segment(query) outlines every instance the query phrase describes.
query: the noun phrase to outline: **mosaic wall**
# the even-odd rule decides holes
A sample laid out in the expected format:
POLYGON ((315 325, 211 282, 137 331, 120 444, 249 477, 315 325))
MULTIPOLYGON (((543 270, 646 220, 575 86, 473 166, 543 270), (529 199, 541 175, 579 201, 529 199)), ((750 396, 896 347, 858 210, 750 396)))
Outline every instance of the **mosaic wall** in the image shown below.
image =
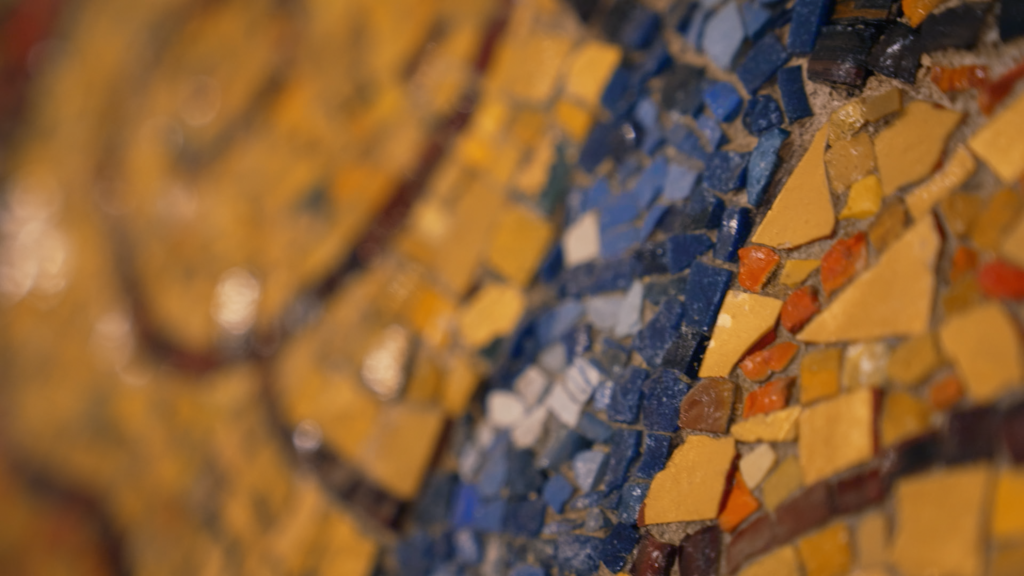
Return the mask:
POLYGON ((1024 575, 1024 83, 1024 3, 944 0, 516 0, 0 0, 0 164, 0 318, 0 456, 0 569, 11 574, 577 575, 907 576, 1024 575))

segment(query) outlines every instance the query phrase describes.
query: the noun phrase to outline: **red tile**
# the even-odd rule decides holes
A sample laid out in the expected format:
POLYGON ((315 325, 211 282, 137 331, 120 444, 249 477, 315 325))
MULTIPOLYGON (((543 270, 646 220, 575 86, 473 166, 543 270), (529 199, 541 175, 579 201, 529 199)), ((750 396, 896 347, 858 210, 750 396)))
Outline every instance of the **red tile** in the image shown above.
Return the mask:
POLYGON ((788 402, 789 394, 794 378, 790 377, 785 377, 773 380, 749 393, 745 399, 743 417, 745 418, 778 410, 785 407, 788 402))
POLYGON ((761 246, 749 246, 739 250, 739 267, 738 282, 743 288, 756 293, 760 291, 766 280, 779 263, 780 257, 774 250, 761 246))
POLYGON ((867 257, 866 242, 866 234, 861 232, 851 237, 837 240, 824 255, 821 262, 820 273, 821 284, 827 296, 846 284, 865 266, 867 257))
POLYGON ((809 286, 804 286, 790 294, 783 305, 780 315, 781 324, 789 332, 795 334, 820 310, 820 303, 813 287, 809 286))
POLYGON ((978 274, 978 281, 983 293, 989 297, 1014 300, 1024 299, 1024 270, 1014 266, 1002 260, 996 260, 983 265, 978 274))

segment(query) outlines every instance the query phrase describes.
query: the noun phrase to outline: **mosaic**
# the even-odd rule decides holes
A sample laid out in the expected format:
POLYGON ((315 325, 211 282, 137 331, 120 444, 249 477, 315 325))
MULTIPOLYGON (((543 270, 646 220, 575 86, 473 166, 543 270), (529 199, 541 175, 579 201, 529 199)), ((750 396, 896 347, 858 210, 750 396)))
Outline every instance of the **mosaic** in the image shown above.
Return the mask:
POLYGON ((8 574, 201 574, 776 576, 1019 575, 1024 569, 1024 82, 1024 3, 941 0, 300 0, 0 0, 0 315, 1 497, 8 517, 0 523, 0 568, 8 574))

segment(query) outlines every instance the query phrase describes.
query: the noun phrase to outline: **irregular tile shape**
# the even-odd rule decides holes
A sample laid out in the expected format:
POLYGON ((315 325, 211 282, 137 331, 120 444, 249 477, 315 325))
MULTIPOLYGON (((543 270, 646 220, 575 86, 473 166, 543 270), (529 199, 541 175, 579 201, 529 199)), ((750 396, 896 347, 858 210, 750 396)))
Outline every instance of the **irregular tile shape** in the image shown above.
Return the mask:
POLYGON ((787 41, 787 46, 790 52, 795 55, 809 55, 815 46, 820 27, 827 21, 831 7, 831 3, 824 0, 798 0, 793 7, 793 15, 787 41))
POLYGON ((852 563, 852 555, 850 543, 851 538, 849 530, 846 524, 840 521, 831 524, 818 532, 800 539, 797 543, 798 550, 805 570, 805 576, 843 576, 848 572, 852 563))
POLYGON ((972 65, 953 67, 933 66, 929 79, 944 93, 965 91, 972 88, 983 88, 989 83, 988 70, 987 66, 972 65))
POLYGON ((529 283, 549 248, 550 243, 554 235, 554 231, 548 220, 533 212, 517 205, 507 207, 499 216, 487 255, 487 262, 489 266, 511 282, 521 286, 529 283))
POLYGON ((753 225, 753 213, 751 209, 746 207, 731 207, 724 212, 721 225, 718 231, 714 253, 715 258, 724 262, 736 262, 740 248, 745 244, 753 225))
POLYGON ((659 366, 665 354, 675 337, 683 320, 685 311, 683 303, 676 298, 671 297, 664 301, 652 318, 634 338, 633 346, 638 354, 642 357, 649 367, 659 366))
POLYGON ((399 403, 384 404, 381 413, 374 422, 373 429, 361 447, 356 459, 367 476, 387 491, 404 500, 409 500, 416 496, 432 459, 446 421, 445 413, 438 408, 410 403, 399 403))
POLYGON ((932 407, 937 410, 947 410, 957 404, 963 396, 963 387, 959 379, 954 373, 941 378, 930 386, 928 390, 928 395, 929 401, 932 407))
POLYGON ((732 382, 723 378, 710 378, 703 380, 692 389, 684 398, 680 406, 679 427, 685 430, 692 430, 721 434, 726 433, 734 402, 736 385, 732 382))
POLYGON ((775 128, 767 132, 760 137, 757 144, 751 154, 748 164, 747 185, 747 198, 750 205, 756 207, 760 206, 764 196, 779 164, 779 152, 783 143, 789 137, 789 132, 781 128, 775 128))
POLYGON ((825 524, 834 513, 831 498, 831 491, 827 483, 820 482, 805 489, 779 506, 775 512, 779 541, 786 541, 797 537, 825 524))
POLYGON ((804 86, 803 72, 801 66, 788 66, 778 71, 777 78, 777 83, 780 91, 782 103, 785 110, 786 118, 790 124, 798 120, 814 115, 809 103, 804 86))
POLYGON ((730 532, 740 525, 743 521, 760 508, 760 501, 752 494, 741 476, 737 475, 724 507, 718 518, 718 522, 723 531, 730 532))
POLYGON ((795 456, 790 456, 781 461, 774 471, 764 481, 762 492, 763 498, 766 508, 773 511, 783 502, 803 486, 799 461, 795 456))
POLYGON ((580 490, 585 493, 590 491, 598 482, 603 473, 606 462, 607 456, 605 452, 594 450, 586 450, 575 455, 572 463, 573 475, 580 490))
POLYGON ((941 158, 948 139, 963 117, 961 113, 944 109, 923 101, 914 101, 907 105, 902 115, 875 137, 875 152, 884 194, 890 195, 904 186, 918 181, 930 175, 941 158))
POLYGON ((570 268, 596 259, 600 254, 601 245, 599 215, 597 211, 590 211, 580 217, 566 229, 561 241, 564 266, 570 268))
MULTIPOLYGON (((692 266, 685 293, 685 317, 684 322, 689 326, 702 332, 710 332, 715 325, 733 275, 730 270, 697 262, 692 266)), ((759 308, 765 308, 765 303, 753 304, 759 308)), ((758 295, 753 298, 763 298, 758 295)))
POLYGON ((1024 217, 1020 217, 1009 229, 1004 238, 1000 250, 1000 254, 1008 261, 1020 267, 1024 268, 1024 217))
POLYGON ((883 342, 856 342, 847 347, 844 354, 842 377, 842 385, 845 390, 868 387, 879 387, 884 383, 889 359, 888 346, 883 342))
POLYGON ((897 198, 884 206, 869 229, 868 234, 872 245, 878 253, 883 252, 902 235, 907 222, 907 211, 901 199, 897 198))
POLYGON ((725 486, 727 475, 735 455, 735 441, 731 438, 719 439, 696 435, 688 437, 672 455, 665 469, 654 478, 644 505, 645 524, 654 524, 684 521, 709 520, 717 517, 725 486))
POLYGON ((737 2, 729 1, 713 14, 706 23, 701 43, 702 50, 716 66, 723 70, 729 70, 736 55, 744 39, 743 23, 737 2))
POLYGON ((709 339, 707 335, 689 326, 684 325, 676 338, 668 348, 663 359, 663 367, 677 370, 690 379, 697 379, 698 371, 709 339))
POLYGON ((689 390, 689 386, 681 380, 681 374, 674 370, 662 368, 653 373, 643 385, 643 402, 642 411, 644 428, 649 431, 670 433, 676 431, 678 427, 680 403, 689 390))
POLYGON ((740 362, 740 369, 748 379, 757 382, 765 380, 771 373, 783 370, 789 363, 799 350, 799 346, 790 342, 778 342, 764 349, 751 353, 740 362))
POLYGON ((571 55, 565 76, 565 83, 563 87, 563 94, 580 102, 592 108, 598 104, 612 76, 622 59, 622 48, 614 44, 593 40, 589 40, 582 45, 571 55))
POLYGON ((759 88, 771 79, 780 68, 786 64, 789 59, 789 54, 774 34, 767 34, 755 43, 744 59, 736 68, 736 74, 746 90, 748 94, 755 94, 759 88))
POLYGON ((641 540, 631 572, 631 576, 668 576, 676 555, 676 546, 658 540, 652 534, 648 533, 641 540))
POLYGON ((994 495, 992 502, 990 532, 993 538, 1020 540, 1024 535, 1024 469, 1017 467, 1008 467, 999 471, 995 486, 994 495))
POLYGON ((805 408, 800 417, 799 457, 803 479, 806 484, 812 484, 834 474, 870 460, 875 452, 875 391, 864 389, 842 395, 805 408))
POLYGON ((830 397, 839 393, 840 387, 840 378, 843 352, 843 348, 828 348, 807 351, 802 360, 800 368, 801 404, 809 404, 821 399, 830 397))
POLYGON ((745 129, 751 134, 758 137, 770 130, 779 127, 783 124, 782 110, 774 98, 768 94, 759 94, 749 100, 741 122, 745 129))
POLYGON ((1019 96, 990 120, 968 140, 968 146, 1006 185, 1018 180, 1024 172, 1024 145, 1019 137, 1024 125, 1024 97, 1019 96))
POLYGON ((738 281, 741 287, 756 293, 760 291, 768 277, 781 261, 778 253, 769 248, 761 246, 748 246, 738 250, 739 265, 738 281))
POLYGON ((891 23, 881 37, 873 46, 868 56, 867 64, 870 69, 879 74, 911 84, 915 82, 924 46, 920 35, 912 28, 900 22, 891 23))
POLYGON ((1019 300, 1024 299, 1024 270, 998 259, 987 263, 978 271, 977 278, 982 292, 987 296, 994 299, 1000 299, 1019 300))
POLYGON ((868 218, 875 215, 881 207, 883 197, 880 180, 873 173, 859 180, 853 184, 848 195, 847 202, 839 216, 839 219, 859 219, 868 218))
POLYGON ((792 248, 831 235, 835 224, 835 215, 824 167, 824 150, 828 132, 827 128, 822 128, 815 136, 808 150, 786 182, 771 208, 752 238, 752 242, 779 248, 792 248))
POLYGON ((941 0, 901 0, 902 8, 904 14, 912 26, 916 27, 922 23, 926 18, 941 2, 941 0))
POLYGON ((945 469, 899 480, 895 487, 895 532, 893 536, 891 558, 892 564, 907 576, 924 576, 938 573, 961 576, 981 575, 983 568, 983 525, 993 473, 988 465, 972 465, 945 469))
POLYGON ((603 541, 599 538, 574 534, 559 536, 557 543, 557 562, 559 567, 564 573, 575 574, 593 574, 598 570, 600 554, 602 549, 603 541))
POLYGON ((849 237, 836 240, 822 257, 820 275, 822 286, 827 296, 844 286, 863 269, 867 261, 867 242, 865 233, 861 232, 849 237))
POLYGON ((633 282, 626 294, 620 309, 614 332, 615 337, 620 338, 634 334, 641 328, 641 316, 644 290, 643 283, 638 280, 633 282))
POLYGON ((850 138, 860 130, 867 121, 865 109, 862 100, 858 99, 847 103, 833 111, 829 118, 828 125, 828 141, 830 145, 834 145, 850 138))
POLYGON ((703 100, 706 106, 713 116, 719 120, 725 122, 731 122, 738 114, 743 104, 743 98, 732 84, 724 81, 719 81, 710 84, 703 92, 703 100))
POLYGON ((790 545, 782 547, 757 560, 739 572, 739 576, 801 576, 800 561, 794 547, 790 545))
POLYGON ((678 564, 680 576, 702 576, 716 573, 720 564, 722 533, 717 526, 712 525, 701 529, 683 538, 679 546, 678 564))
POLYGON ((739 469, 747 485, 752 489, 756 488, 771 470, 775 463, 777 457, 775 452, 769 444, 764 443, 758 445, 755 449, 741 457, 739 464, 739 469))
POLYGON ((788 401, 790 390, 793 384, 794 378, 790 377, 782 377, 767 383, 750 392, 746 397, 744 403, 743 417, 748 418, 760 414, 766 414, 784 408, 788 401))
POLYGON ((636 546, 640 539, 640 535, 634 527, 627 523, 619 523, 614 526, 603 541, 600 556, 601 561, 610 571, 617 571, 622 569, 628 561, 628 557, 636 546))
POLYGON ((877 41, 878 29, 859 26, 835 25, 821 27, 820 36, 807 63, 807 77, 811 82, 841 84, 857 88, 863 86, 870 72, 867 67, 867 62, 872 45, 877 41))
POLYGON ((875 167, 875 159, 874 148, 870 136, 865 132, 861 132, 848 139, 841 140, 833 144, 825 154, 825 162, 828 176, 832 191, 838 193, 844 191, 854 183, 873 172, 875 167))
POLYGON ((485 401, 486 411, 486 418, 489 424, 496 428, 503 429, 509 428, 520 422, 526 413, 526 406, 519 394, 505 390, 492 390, 487 396, 485 401))
POLYGON ((762 414, 736 423, 732 427, 730 432, 735 439, 742 442, 786 442, 796 439, 798 430, 797 426, 802 407, 794 406, 766 414, 762 414))
POLYGON ((887 369, 889 379, 896 384, 905 387, 910 387, 919 383, 939 367, 941 360, 935 336, 929 332, 906 340, 895 348, 889 360, 887 369))
POLYGON ((996 251, 1000 246, 1004 233, 1020 212, 1022 203, 1019 195, 1013 189, 1004 189, 992 196, 985 207, 979 214, 972 225, 970 237, 976 247, 982 250, 996 251))
POLYGON ((964 383, 968 397, 976 402, 985 402, 993 400, 1012 388, 1019 386, 1024 375, 1024 365, 1021 358, 1021 339, 1017 325, 1007 311, 997 302, 989 302, 947 319, 940 329, 939 337, 943 352, 953 363, 964 383))
POLYGON ((741 188, 745 185, 747 164, 751 154, 732 151, 720 150, 711 154, 706 164, 703 179, 706 186, 712 190, 725 193, 741 188))
POLYGON ((889 447, 911 438, 925 434, 930 428, 931 411, 927 405, 912 395, 904 392, 890 392, 885 397, 883 404, 880 428, 880 442, 883 447, 889 447))
POLYGON ((664 468, 669 455, 671 442, 671 436, 667 434, 646 433, 645 437, 643 454, 634 474, 637 478, 646 479, 651 479, 664 468))
POLYGON ((774 327, 783 303, 773 298, 735 291, 729 291, 725 297, 699 372, 699 377, 727 377, 744 353, 774 327))
POLYGON ((884 501, 887 497, 889 480, 888 473, 880 464, 850 475, 829 482, 833 509, 836 514, 844 514, 861 511, 866 508, 884 501))
POLYGON ((902 110, 902 93, 900 89, 895 86, 877 94, 868 96, 863 96, 860 100, 864 118, 869 122, 875 122, 888 115, 902 110))
POLYGON ((780 312, 780 318, 782 326, 791 333, 796 334, 820 309, 820 303, 812 286, 805 286, 789 294, 780 312))
POLYGON ((961 145, 937 172, 933 174, 923 183, 908 192, 904 199, 911 215, 916 220, 926 216, 935 205, 964 184, 976 171, 977 165, 973 155, 969 152, 966 146, 961 145))
POLYGON ((830 342, 873 339, 896 336, 910 336, 926 332, 929 325, 935 286, 935 265, 941 242, 934 219, 926 218, 916 224, 880 257, 876 265, 862 274, 836 298, 797 335, 798 340, 809 342, 830 342), (901 290, 893 291, 892 286, 899 286, 901 290))
POLYGON ((779 282, 786 286, 793 287, 803 283, 812 272, 820 266, 821 260, 809 260, 791 259, 786 262, 779 277, 779 282))

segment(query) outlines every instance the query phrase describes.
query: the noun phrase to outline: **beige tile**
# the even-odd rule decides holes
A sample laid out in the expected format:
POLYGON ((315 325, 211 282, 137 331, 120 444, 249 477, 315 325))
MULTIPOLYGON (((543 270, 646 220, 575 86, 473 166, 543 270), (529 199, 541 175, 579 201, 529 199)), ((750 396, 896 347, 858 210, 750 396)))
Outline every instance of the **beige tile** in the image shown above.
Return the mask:
POLYGON ((789 456, 781 461, 775 469, 764 481, 762 488, 762 496, 766 508, 773 511, 783 502, 803 486, 800 467, 798 460, 795 456, 789 456))
POLYGON ((771 470, 776 461, 776 453, 769 444, 760 444, 753 450, 741 457, 739 463, 739 469, 748 487, 752 490, 756 488, 771 470))
POLYGON ((856 342, 847 346, 844 353, 842 379, 843 388, 847 390, 868 387, 879 387, 885 382, 887 367, 889 360, 889 351, 885 342, 879 341, 871 342, 856 342))
POLYGON ((812 272, 820 266, 820 260, 806 260, 792 259, 787 261, 784 265, 779 277, 779 282, 785 286, 794 287, 803 283, 812 272))
POLYGON ((888 518, 883 510, 874 510, 861 515, 856 530, 856 548, 857 564, 864 567, 882 566, 887 563, 889 535, 888 518))

